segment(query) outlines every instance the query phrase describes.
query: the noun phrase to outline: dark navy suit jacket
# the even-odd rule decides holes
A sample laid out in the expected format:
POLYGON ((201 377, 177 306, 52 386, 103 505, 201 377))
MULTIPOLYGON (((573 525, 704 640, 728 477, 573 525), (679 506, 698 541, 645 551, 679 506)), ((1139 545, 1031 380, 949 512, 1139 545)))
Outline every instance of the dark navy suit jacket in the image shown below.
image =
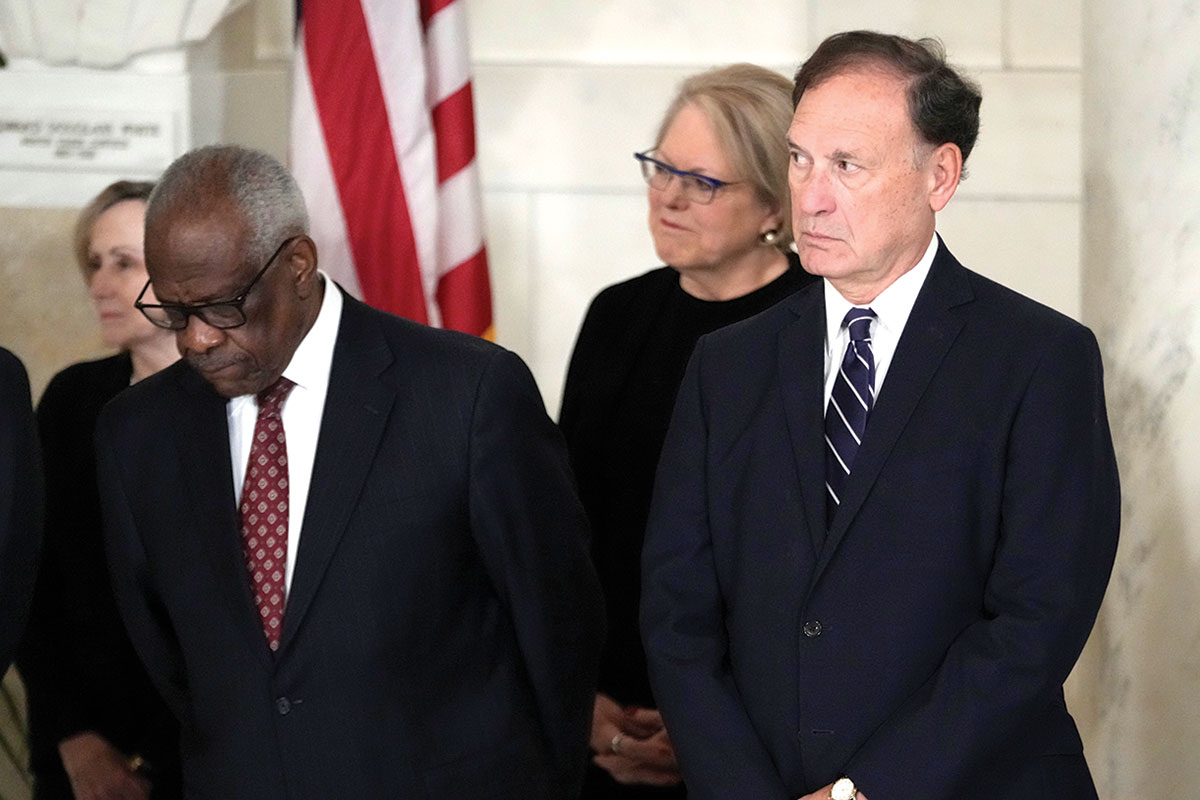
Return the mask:
POLYGON ((574 493, 561 438, 545 411, 530 374, 517 356, 482 340, 401 320, 345 298, 303 527, 278 652, 269 651, 251 597, 233 493, 225 401, 183 362, 131 387, 104 410, 97 429, 98 459, 110 557, 119 603, 134 645, 180 722, 186 797, 217 800, 327 800, 331 798, 569 798, 582 779, 602 624, 599 588, 587 555, 585 517, 574 493))
POLYGON ((43 505, 43 481, 28 379, 22 363, 7 350, 0 348, 0 677, 8 669, 28 615, 37 568, 37 558, 42 535, 43 505))
POLYGON ((942 243, 895 352, 830 531, 825 526, 823 411, 824 301, 819 283, 760 315, 701 339, 684 380, 660 466, 644 555, 642 626, 654 687, 692 797, 793 799, 848 774, 870 800, 1094 798, 1078 732, 1063 702, 1062 685, 1089 635, 1111 571, 1119 523, 1119 486, 1104 404, 1099 348, 1086 327, 963 268, 942 243))

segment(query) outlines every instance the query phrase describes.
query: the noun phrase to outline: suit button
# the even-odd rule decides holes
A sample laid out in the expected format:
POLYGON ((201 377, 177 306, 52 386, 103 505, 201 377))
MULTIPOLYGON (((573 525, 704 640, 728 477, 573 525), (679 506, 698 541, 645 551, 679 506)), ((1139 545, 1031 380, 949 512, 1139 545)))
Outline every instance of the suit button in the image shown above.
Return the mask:
POLYGON ((805 621, 803 628, 803 632, 806 637, 811 638, 815 638, 821 635, 822 631, 822 626, 820 622, 816 620, 805 621))
POLYGON ((280 715, 287 715, 291 709, 291 702, 285 697, 281 697, 276 700, 276 706, 277 710, 280 715))

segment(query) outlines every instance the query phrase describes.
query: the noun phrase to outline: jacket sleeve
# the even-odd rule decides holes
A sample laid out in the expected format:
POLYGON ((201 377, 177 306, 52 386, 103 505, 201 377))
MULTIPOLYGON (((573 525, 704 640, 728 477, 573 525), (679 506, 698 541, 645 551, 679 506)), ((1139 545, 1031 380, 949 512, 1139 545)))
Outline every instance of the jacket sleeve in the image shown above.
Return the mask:
POLYGON ((42 531, 43 509, 43 488, 41 467, 27 375, 19 360, 6 351, 0 349, 0 599, 3 605, 0 614, 0 675, 7 670, 27 619, 33 590, 42 531))
POLYGON ((561 435, 546 413, 532 376, 516 355, 500 350, 490 360, 478 388, 472 416, 470 447, 470 514, 472 531, 491 579, 511 616, 559 787, 554 796, 577 797, 587 759, 587 743, 604 622, 599 582, 587 553, 587 521, 574 489, 561 435))
POLYGON ((83 528, 102 546, 99 517, 88 518, 86 501, 80 503, 79 470, 71 468, 79 452, 89 446, 90 437, 80 440, 71 412, 78 416, 78 408, 70 405, 80 392, 59 374, 44 389, 35 413, 41 449, 46 500, 42 547, 29 620, 15 659, 25 686, 30 715, 35 719, 30 732, 31 768, 36 772, 44 768, 47 760, 56 768, 60 761, 56 745, 64 738, 87 729, 98 729, 94 705, 95 687, 111 674, 111 664, 104 663, 107 652, 89 651, 90 661, 80 664, 80 632, 85 641, 95 633, 93 616, 97 604, 91 594, 94 584, 76 570, 98 571, 107 581, 103 561, 96 562, 94 552, 77 546, 83 528))
POLYGON ((997 549, 985 588, 982 617, 959 634, 934 674, 866 741, 844 768, 868 798, 888 800, 955 797, 970 793, 969 776, 981 761, 1021 735, 1015 726, 1028 723, 1061 687, 1085 644, 1103 597, 1116 551, 1119 522, 1119 490, 1117 470, 1105 409, 1100 357, 1094 336, 1077 325, 1054 337, 1031 376, 1010 427, 997 549))
POLYGON ((705 339, 701 338, 692 356, 678 397, 659 465, 643 554, 641 625, 650 671, 651 683, 680 762, 689 797, 768 800, 790 798, 774 764, 749 720, 729 668, 729 643, 724 624, 724 608, 714 560, 707 508, 707 437, 701 377, 705 339))

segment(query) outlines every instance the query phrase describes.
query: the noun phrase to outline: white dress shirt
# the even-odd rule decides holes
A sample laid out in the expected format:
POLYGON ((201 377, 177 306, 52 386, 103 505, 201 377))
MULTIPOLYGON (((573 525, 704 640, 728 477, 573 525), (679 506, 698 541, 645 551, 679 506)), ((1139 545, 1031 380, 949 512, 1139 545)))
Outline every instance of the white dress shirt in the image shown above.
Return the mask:
MULTIPOLYGON (((935 232, 923 256, 914 267, 899 277, 866 306, 876 313, 876 319, 871 325, 872 337, 871 346, 875 364, 875 394, 878 399, 894 353, 918 294, 927 276, 937 251, 939 239, 935 232)), ((828 279, 823 279, 827 329, 825 340, 825 376, 823 408, 827 408, 840 363, 849 344, 849 334, 843 323, 846 313, 854 306, 835 289, 828 279)))
MULTIPOLYGON (((297 348, 282 375, 295 384, 284 403, 281 411, 288 456, 289 504, 287 553, 285 573, 285 594, 290 591, 322 417, 329 381, 333 354, 343 303, 340 291, 323 272, 319 272, 324 284, 323 300, 316 320, 297 348)), ((258 404, 254 393, 230 399, 227 403, 229 442, 233 469, 234 495, 239 502, 258 413, 258 404)))

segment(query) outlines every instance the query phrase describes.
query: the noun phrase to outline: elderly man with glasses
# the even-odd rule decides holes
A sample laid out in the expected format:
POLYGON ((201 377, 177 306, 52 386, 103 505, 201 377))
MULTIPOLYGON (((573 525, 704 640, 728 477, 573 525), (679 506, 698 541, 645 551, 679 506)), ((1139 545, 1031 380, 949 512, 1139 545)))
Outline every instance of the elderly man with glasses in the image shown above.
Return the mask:
POLYGON ((525 366, 516 356, 482 340, 422 326, 365 307, 320 274, 302 198, 291 176, 269 156, 231 146, 187 153, 168 169, 150 200, 146 222, 146 261, 157 304, 137 303, 152 322, 175 331, 183 361, 126 391, 101 416, 97 437, 109 552, 121 610, 136 648, 182 725, 182 755, 188 796, 256 800, 409 797, 571 798, 579 789, 602 622, 596 577, 587 557, 584 516, 572 486, 563 446, 525 366))

